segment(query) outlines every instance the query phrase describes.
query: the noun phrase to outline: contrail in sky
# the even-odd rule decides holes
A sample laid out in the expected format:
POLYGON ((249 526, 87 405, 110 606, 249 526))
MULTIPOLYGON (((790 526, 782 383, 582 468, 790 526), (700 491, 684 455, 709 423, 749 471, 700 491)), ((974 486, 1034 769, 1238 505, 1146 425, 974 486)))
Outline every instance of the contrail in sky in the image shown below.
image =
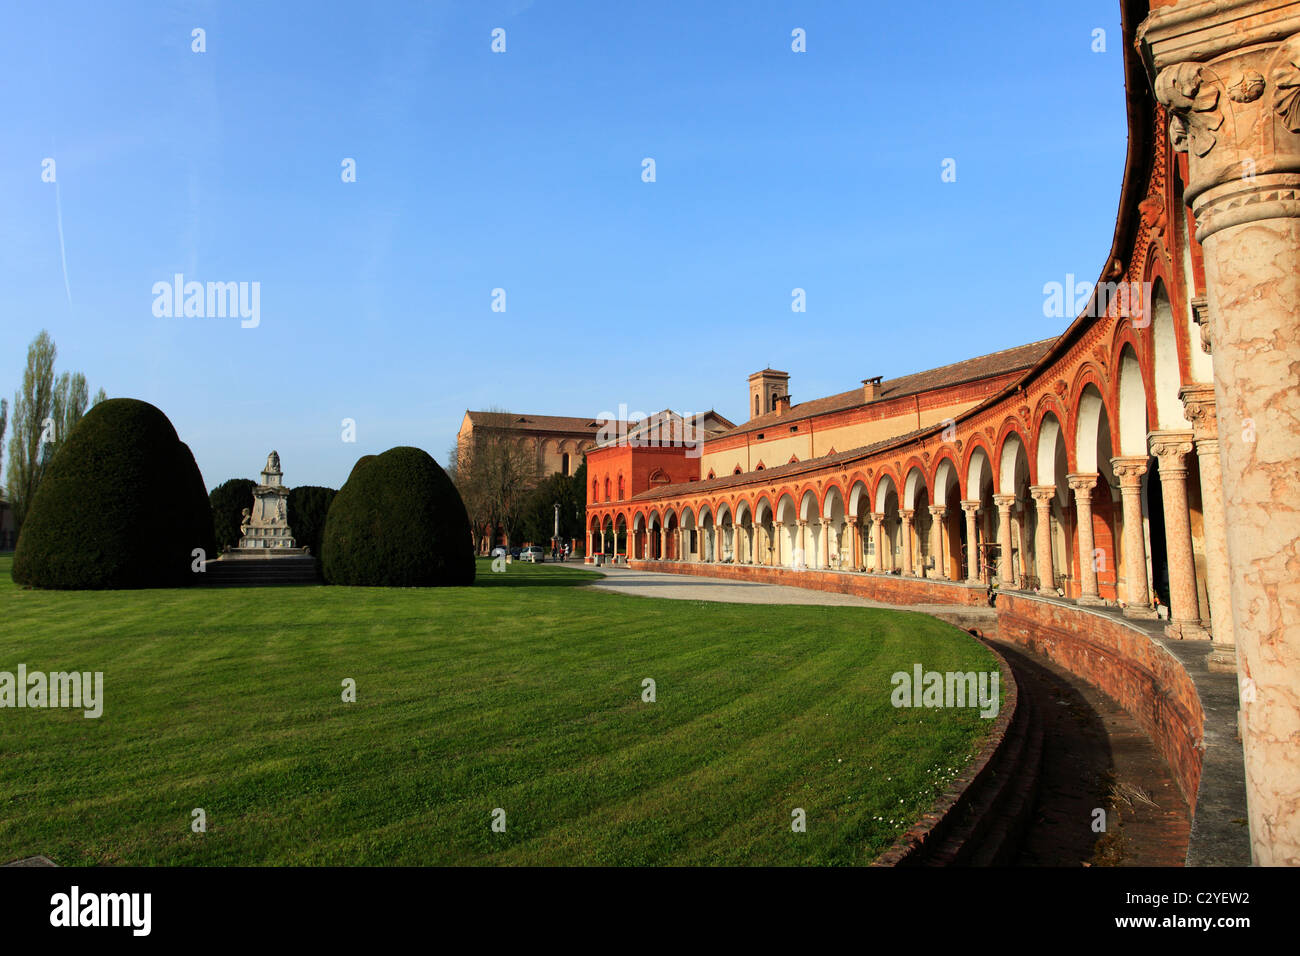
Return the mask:
POLYGON ((68 275, 62 218, 59 185, 56 178, 55 182, 56 190, 56 209, 62 266, 65 289, 69 306, 72 306, 70 287, 68 275))

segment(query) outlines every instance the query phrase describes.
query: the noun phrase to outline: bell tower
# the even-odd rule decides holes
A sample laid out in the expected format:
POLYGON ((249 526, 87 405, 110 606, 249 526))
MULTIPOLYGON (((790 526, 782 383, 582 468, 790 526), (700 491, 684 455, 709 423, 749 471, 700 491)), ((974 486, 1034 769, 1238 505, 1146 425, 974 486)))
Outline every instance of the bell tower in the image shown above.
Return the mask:
POLYGON ((788 384, 789 376, 787 372, 774 370, 769 367, 750 375, 748 379, 749 389, 748 410, 750 419, 775 411, 778 399, 788 395, 788 384))

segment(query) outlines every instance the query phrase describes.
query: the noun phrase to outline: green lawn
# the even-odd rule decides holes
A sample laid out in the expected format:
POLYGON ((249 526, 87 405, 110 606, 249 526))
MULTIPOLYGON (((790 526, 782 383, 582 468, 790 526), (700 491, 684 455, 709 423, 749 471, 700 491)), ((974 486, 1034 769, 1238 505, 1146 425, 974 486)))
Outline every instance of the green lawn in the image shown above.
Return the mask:
POLYGON ((495 575, 483 561, 476 587, 459 589, 266 588, 47 593, 14 587, 5 555, 0 558, 0 671, 104 671, 104 714, 97 721, 70 710, 0 709, 0 861, 41 853, 61 864, 844 864, 869 862, 926 809, 991 728, 974 710, 893 709, 889 674, 921 662, 927 670, 990 670, 990 652, 957 629, 921 615, 850 608, 747 606, 626 597, 579 586, 597 575, 567 567, 514 565, 495 575), (206 810, 208 833, 190 832, 191 810, 206 810), (791 832, 792 809, 807 811, 807 833, 791 832), (356 679, 357 702, 341 700, 343 679, 356 679), (657 683, 657 702, 642 702, 642 679, 657 683), (506 810, 506 832, 490 828, 494 808, 506 810))

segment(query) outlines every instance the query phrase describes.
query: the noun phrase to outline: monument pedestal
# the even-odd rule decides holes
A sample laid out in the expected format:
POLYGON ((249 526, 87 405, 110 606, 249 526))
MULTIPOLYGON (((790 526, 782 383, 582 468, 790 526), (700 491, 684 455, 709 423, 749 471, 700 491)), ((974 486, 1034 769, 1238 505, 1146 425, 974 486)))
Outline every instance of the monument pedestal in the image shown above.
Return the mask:
POLYGON ((287 503, 289 489, 284 486, 278 453, 273 450, 269 455, 261 476, 262 480, 254 489, 253 509, 245 509, 239 546, 225 553, 233 558, 302 555, 308 553, 297 546, 287 522, 287 503))

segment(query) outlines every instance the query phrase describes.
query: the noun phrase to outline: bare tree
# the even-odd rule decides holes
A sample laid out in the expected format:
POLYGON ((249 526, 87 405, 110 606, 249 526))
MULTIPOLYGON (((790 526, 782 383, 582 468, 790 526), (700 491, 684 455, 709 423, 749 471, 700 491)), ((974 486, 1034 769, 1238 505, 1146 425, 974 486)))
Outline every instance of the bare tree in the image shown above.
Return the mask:
POLYGON ((527 495, 541 477, 541 468, 536 449, 518 435, 513 426, 518 416, 499 408, 477 414, 470 440, 458 443, 455 454, 454 479, 469 512, 471 523, 480 539, 480 551, 489 550, 497 527, 504 531, 507 547, 516 536, 524 517, 523 510, 527 495))

